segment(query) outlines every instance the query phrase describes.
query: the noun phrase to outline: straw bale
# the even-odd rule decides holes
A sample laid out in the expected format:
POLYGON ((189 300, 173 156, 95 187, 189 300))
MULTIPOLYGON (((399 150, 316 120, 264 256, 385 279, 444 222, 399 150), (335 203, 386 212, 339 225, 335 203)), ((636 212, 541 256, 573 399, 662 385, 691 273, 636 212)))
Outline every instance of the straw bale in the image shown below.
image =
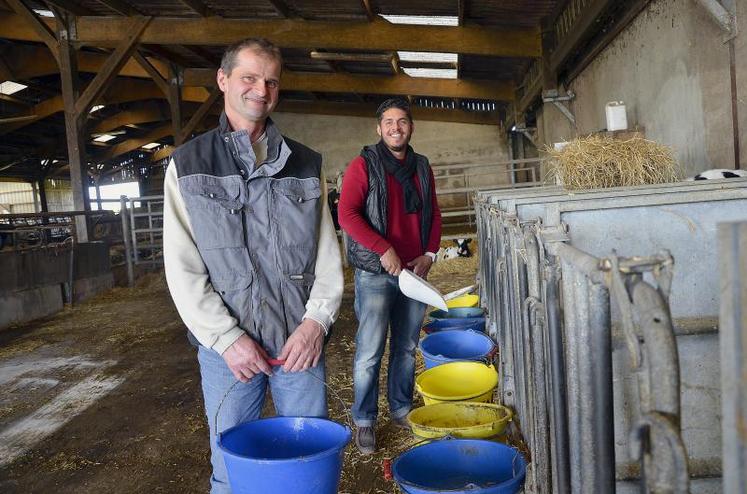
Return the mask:
POLYGON ((573 190, 665 183, 678 181, 683 174, 669 147, 638 136, 623 140, 601 135, 593 135, 571 141, 560 151, 547 147, 546 151, 550 156, 550 178, 558 180, 566 189, 573 190))

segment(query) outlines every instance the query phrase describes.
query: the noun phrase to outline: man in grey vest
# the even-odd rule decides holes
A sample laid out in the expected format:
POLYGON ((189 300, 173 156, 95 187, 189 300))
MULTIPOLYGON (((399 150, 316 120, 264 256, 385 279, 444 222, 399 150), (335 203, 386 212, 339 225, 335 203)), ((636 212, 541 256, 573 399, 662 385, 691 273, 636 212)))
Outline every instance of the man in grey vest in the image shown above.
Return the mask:
POLYGON ((175 304, 188 330, 189 339, 197 346, 212 454, 211 494, 230 493, 224 461, 216 445, 216 421, 221 431, 260 416, 267 387, 271 390, 274 405, 278 415, 327 417, 323 351, 324 337, 337 316, 344 287, 339 248, 326 197, 321 156, 309 148, 282 135, 269 116, 278 101, 282 61, 280 50, 265 39, 246 39, 227 48, 217 74, 217 82, 224 95, 224 109, 218 127, 182 145, 173 153, 164 184, 164 252, 166 279, 175 304), (240 383, 226 395, 237 379, 240 383))
POLYGON ((414 128, 409 105, 404 99, 390 99, 381 104, 377 111, 377 132, 381 139, 378 144, 364 147, 360 155, 350 163, 345 173, 338 210, 339 223, 349 237, 347 252, 349 262, 355 267, 355 310, 359 322, 354 363, 354 401, 352 413, 356 428, 355 441, 359 450, 366 455, 375 451, 375 428, 378 412, 378 379, 387 335, 391 330, 387 391, 390 418, 396 426, 407 427, 406 417, 411 409, 414 383, 415 352, 426 306, 403 295, 399 290, 397 277, 403 268, 409 267, 419 276, 426 277, 439 247, 441 231, 441 217, 437 202, 433 174, 426 157, 414 152, 409 143, 414 128))

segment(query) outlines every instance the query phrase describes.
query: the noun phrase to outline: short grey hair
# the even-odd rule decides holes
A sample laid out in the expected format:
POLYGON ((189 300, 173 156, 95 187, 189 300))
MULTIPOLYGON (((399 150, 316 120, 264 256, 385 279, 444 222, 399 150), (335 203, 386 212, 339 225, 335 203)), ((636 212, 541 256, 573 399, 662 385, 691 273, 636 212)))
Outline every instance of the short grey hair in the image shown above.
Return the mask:
POLYGON ((251 49, 256 52, 275 60, 280 64, 281 68, 283 63, 282 54, 280 48, 267 39, 258 37, 252 37, 238 41, 227 47, 223 54, 220 66, 221 70, 229 77, 236 64, 236 59, 239 53, 245 49, 251 49))

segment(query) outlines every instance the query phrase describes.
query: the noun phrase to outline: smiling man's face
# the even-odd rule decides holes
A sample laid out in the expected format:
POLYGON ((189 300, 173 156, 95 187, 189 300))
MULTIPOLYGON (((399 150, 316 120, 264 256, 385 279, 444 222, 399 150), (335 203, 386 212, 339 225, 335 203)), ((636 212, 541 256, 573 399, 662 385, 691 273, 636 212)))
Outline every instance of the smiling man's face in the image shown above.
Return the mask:
POLYGON ((382 115, 377 127, 377 132, 391 152, 396 156, 404 153, 411 138, 414 126, 412 122, 405 111, 398 108, 394 107, 385 111, 382 115))
POLYGON ((235 65, 230 74, 226 74, 221 68, 218 72, 217 82, 224 95, 226 113, 232 123, 239 123, 240 128, 250 123, 264 122, 277 104, 279 97, 279 89, 281 70, 281 63, 273 58, 252 48, 246 48, 237 53, 235 65))

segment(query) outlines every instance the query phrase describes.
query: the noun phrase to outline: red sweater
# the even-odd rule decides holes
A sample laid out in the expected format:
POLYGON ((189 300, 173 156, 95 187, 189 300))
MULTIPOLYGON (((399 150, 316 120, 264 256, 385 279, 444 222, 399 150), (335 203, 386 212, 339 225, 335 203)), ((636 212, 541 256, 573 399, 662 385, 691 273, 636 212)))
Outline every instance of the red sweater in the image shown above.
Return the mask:
MULTIPOLYGON (((435 181, 431 170, 430 177, 433 193, 430 199, 432 204, 432 223, 429 240, 425 251, 421 248, 420 231, 421 213, 405 213, 404 194, 402 187, 393 175, 386 173, 388 199, 386 236, 382 237, 373 229, 365 218, 366 200, 368 192, 368 174, 364 157, 359 156, 351 161, 345 173, 338 209, 338 217, 340 225, 354 240, 368 249, 382 255, 392 246, 404 264, 408 263, 426 251, 436 253, 439 247, 441 234, 441 215, 435 192, 435 181)), ((414 179, 417 191, 422 197, 421 186, 416 173, 414 179)))

